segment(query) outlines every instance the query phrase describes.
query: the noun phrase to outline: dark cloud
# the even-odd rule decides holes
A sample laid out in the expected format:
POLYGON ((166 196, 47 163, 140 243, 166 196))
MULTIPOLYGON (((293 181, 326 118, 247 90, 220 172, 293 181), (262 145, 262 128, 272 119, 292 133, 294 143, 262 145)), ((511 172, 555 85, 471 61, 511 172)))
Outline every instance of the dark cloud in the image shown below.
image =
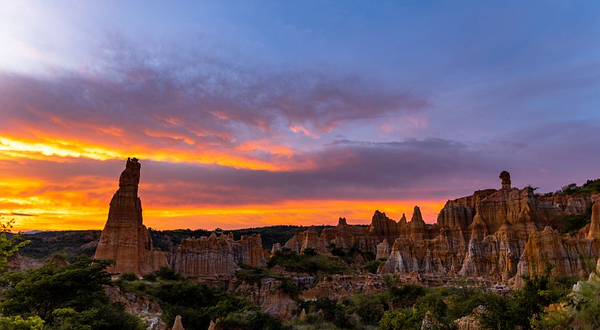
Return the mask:
POLYGON ((283 134, 292 134, 290 129, 310 135, 319 135, 344 122, 419 111, 426 105, 425 99, 408 90, 397 88, 356 76, 316 70, 281 69, 246 65, 217 59, 206 55, 163 53, 159 54, 140 50, 135 46, 122 41, 109 44, 100 68, 86 68, 79 72, 59 71, 51 76, 34 76, 4 72, 0 73, 0 113, 15 130, 34 126, 35 130, 50 130, 57 136, 70 134, 89 140, 104 138, 107 129, 120 130, 119 136, 108 139, 122 143, 142 143, 159 147, 177 147, 191 149, 214 147, 230 148, 248 139, 271 137, 283 134))

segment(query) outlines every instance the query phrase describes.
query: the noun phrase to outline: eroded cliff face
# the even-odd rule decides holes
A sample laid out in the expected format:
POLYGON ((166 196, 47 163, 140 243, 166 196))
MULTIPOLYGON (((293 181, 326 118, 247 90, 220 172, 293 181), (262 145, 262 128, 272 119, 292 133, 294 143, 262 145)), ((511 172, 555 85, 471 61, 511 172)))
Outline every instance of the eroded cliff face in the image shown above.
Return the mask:
POLYGON ((369 251, 378 254, 378 249, 384 249, 379 252, 379 258, 385 258, 385 245, 378 246, 385 240, 388 242, 393 242, 398 238, 412 238, 416 240, 428 239, 431 235, 431 226, 427 226, 423 219, 419 208, 415 206, 414 212, 410 222, 407 223, 404 214, 401 220, 397 222, 387 217, 385 213, 375 211, 371 224, 367 227, 348 225, 345 218, 340 218, 337 226, 330 228, 324 228, 320 236, 314 227, 310 227, 307 231, 299 233, 286 242, 285 247, 298 253, 302 252, 305 248, 311 248, 321 253, 325 253, 334 247, 338 248, 349 249, 355 246, 365 251, 369 251))
POLYGON ((213 278, 231 277, 239 269, 241 264, 249 265, 255 267, 265 267, 269 253, 262 248, 262 243, 261 236, 258 234, 247 236, 242 236, 240 240, 234 240, 233 235, 222 235, 218 236, 214 233, 209 237, 189 238, 182 241, 174 258, 174 270, 179 273, 194 277, 203 278, 215 277, 213 278))
POLYGON ((595 197, 595 202, 592 209, 591 222, 589 228, 589 230, 587 236, 588 239, 593 239, 600 240, 600 195, 599 195, 595 197))
POLYGON ((148 230, 143 224, 141 200, 138 195, 141 165, 136 158, 127 160, 126 169, 122 172, 119 182, 119 188, 111 200, 108 219, 99 241, 94 258, 114 260, 116 264, 107 270, 116 273, 133 273, 139 276, 151 273, 162 267, 170 267, 180 273, 191 276, 203 278, 216 277, 231 277, 241 264, 261 267, 266 265, 268 254, 262 247, 261 235, 242 236, 241 240, 235 241, 232 236, 222 235, 218 237, 214 234, 209 237, 203 237, 198 239, 190 238, 183 241, 179 246, 176 254, 154 250, 148 230))
POLYGON ((119 181, 119 188, 111 200, 107 222, 100 238, 94 258, 114 260, 116 264, 108 268, 109 272, 122 273, 133 273, 139 276, 150 273, 168 264, 165 253, 153 249, 152 243, 147 229, 143 224, 141 200, 138 196, 138 189, 141 166, 137 159, 127 159, 126 168, 121 174, 119 181))
POLYGON ((387 258, 387 262, 379 267, 378 273, 394 273, 413 278, 453 278, 465 276, 495 284, 522 285, 521 276, 529 274, 542 274, 548 263, 554 266, 552 272, 557 275, 586 275, 589 271, 584 260, 595 261, 600 255, 599 243, 600 229, 600 203, 598 197, 583 194, 542 196, 535 195, 531 186, 523 189, 512 188, 509 173, 504 171, 500 176, 503 188, 476 191, 473 195, 448 201, 439 214, 437 224, 428 225, 423 221, 419 208, 415 207, 411 221, 406 223, 405 215, 397 222, 389 218, 383 213, 376 211, 366 233, 359 227, 355 228, 356 236, 353 240, 347 233, 353 232, 344 222, 325 234, 300 233, 285 245, 298 253, 308 247, 326 252, 330 244, 343 241, 358 245, 362 249, 374 252, 377 259, 387 258), (566 216, 585 214, 592 207, 592 222, 577 235, 559 234, 558 230, 566 216), (302 246, 295 243, 302 241, 302 246))
POLYGON ((233 280, 229 283, 228 290, 235 293, 242 295, 262 308, 266 312, 272 315, 289 320, 296 312, 297 308, 297 303, 288 293, 284 292, 281 288, 282 281, 279 279, 266 277, 255 283, 251 284, 244 281, 233 280))
POLYGON ((140 318, 148 330, 164 330, 168 329, 167 325, 162 321, 162 314, 163 312, 159 304, 155 301, 147 297, 139 295, 133 292, 126 291, 116 286, 107 286, 105 289, 111 303, 122 303, 125 311, 140 318))

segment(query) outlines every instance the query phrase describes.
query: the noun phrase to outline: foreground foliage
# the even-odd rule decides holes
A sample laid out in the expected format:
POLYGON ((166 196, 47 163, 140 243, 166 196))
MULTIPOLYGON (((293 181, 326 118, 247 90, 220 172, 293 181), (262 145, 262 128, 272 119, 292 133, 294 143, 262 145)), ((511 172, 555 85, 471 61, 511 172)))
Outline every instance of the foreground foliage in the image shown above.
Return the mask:
POLYGON ((339 274, 351 271, 348 266, 341 257, 334 257, 317 253, 311 249, 306 249, 303 253, 299 254, 288 249, 283 249, 275 253, 268 262, 268 269, 278 265, 289 271, 307 273, 311 275, 334 274, 339 274))
POLYGON ((123 306, 110 303, 103 287, 110 284, 110 274, 104 270, 111 262, 94 260, 87 258, 81 258, 81 260, 73 264, 61 267, 48 263, 41 268, 20 273, 8 273, 2 278, 6 289, 3 294, 3 299, 0 304, 0 308, 4 316, 20 316, 29 317, 28 321, 36 323, 40 318, 45 324, 44 329, 82 329, 86 330, 107 329, 127 329, 136 330, 144 328, 138 319, 124 311, 123 306))
POLYGON ((126 290, 135 292, 137 294, 149 297, 157 301, 163 310, 163 320, 168 324, 172 324, 177 315, 181 315, 187 330, 205 330, 209 325, 210 321, 219 319, 229 327, 241 330, 268 329, 274 330, 283 329, 283 324, 281 320, 265 313, 257 306, 240 296, 229 293, 223 288, 214 288, 201 284, 191 282, 167 268, 163 268, 151 276, 147 276, 144 280, 133 279, 129 276, 123 276, 117 284, 126 290))

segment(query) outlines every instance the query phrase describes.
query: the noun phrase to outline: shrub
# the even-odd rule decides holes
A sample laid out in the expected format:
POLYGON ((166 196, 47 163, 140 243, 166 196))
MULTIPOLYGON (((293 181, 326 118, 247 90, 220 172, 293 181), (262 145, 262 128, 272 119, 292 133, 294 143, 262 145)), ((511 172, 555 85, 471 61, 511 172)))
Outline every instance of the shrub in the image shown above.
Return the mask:
POLYGON ((378 269, 380 265, 385 264, 385 263, 387 259, 376 259, 378 260, 373 260, 369 261, 362 266, 361 268, 371 273, 376 274, 378 269))
POLYGON ((182 280, 183 276, 177 273, 172 269, 170 267, 164 266, 158 270, 153 274, 158 278, 165 280, 171 280, 175 281, 182 280))
POLYGON ((138 280, 138 276, 133 273, 124 273, 120 276, 120 280, 121 279, 125 281, 134 281, 138 280))
POLYGON ((564 217, 562 225, 560 231, 562 233, 566 233, 573 234, 580 230, 580 229, 584 227, 591 222, 591 216, 590 212, 585 214, 577 215, 569 215, 564 217))
POLYGON ((36 316, 29 317, 25 319, 20 316, 4 317, 0 315, 0 330, 43 330, 44 321, 40 317, 36 316))
POLYGON ((282 250, 277 252, 268 262, 268 267, 271 268, 277 265, 279 265, 290 271, 303 272, 313 275, 324 274, 338 274, 350 271, 344 262, 337 258, 319 254, 312 255, 304 254, 298 254, 292 251, 287 250, 287 251, 282 250))
POLYGON ((110 275, 105 269, 112 262, 94 260, 85 257, 77 263, 60 267, 49 263, 38 269, 20 273, 9 273, 4 277, 7 287, 3 294, 3 299, 0 305, 3 314, 7 316, 37 316, 44 321, 49 329, 57 328, 62 329, 125 329, 136 330, 144 328, 136 317, 126 313, 121 305, 110 303, 103 287, 111 284, 110 275))

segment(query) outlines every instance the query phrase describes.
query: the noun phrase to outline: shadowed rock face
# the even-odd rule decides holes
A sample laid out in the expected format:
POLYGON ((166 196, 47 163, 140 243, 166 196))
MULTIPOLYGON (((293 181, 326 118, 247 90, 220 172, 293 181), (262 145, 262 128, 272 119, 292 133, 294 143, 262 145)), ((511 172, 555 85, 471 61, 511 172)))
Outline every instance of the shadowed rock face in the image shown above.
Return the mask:
POLYGON ((167 260, 165 254, 159 251, 154 251, 148 231, 143 224, 141 200, 138 195, 141 165, 136 158, 127 160, 126 167, 119 178, 119 188, 111 200, 108 219, 100 238, 96 253, 94 257, 98 259, 107 259, 115 261, 115 265, 108 268, 109 271, 117 273, 133 273, 139 276, 150 273, 167 264, 167 260))
POLYGON ((255 267, 265 267, 269 253, 262 248, 262 243, 261 236, 258 234, 247 236, 242 236, 240 240, 235 241, 232 234, 217 236, 214 232, 210 237, 190 238, 183 240, 179 246, 174 261, 174 268, 176 272, 194 277, 207 278, 229 277, 233 275, 235 271, 239 270, 241 264, 248 265, 255 267))

